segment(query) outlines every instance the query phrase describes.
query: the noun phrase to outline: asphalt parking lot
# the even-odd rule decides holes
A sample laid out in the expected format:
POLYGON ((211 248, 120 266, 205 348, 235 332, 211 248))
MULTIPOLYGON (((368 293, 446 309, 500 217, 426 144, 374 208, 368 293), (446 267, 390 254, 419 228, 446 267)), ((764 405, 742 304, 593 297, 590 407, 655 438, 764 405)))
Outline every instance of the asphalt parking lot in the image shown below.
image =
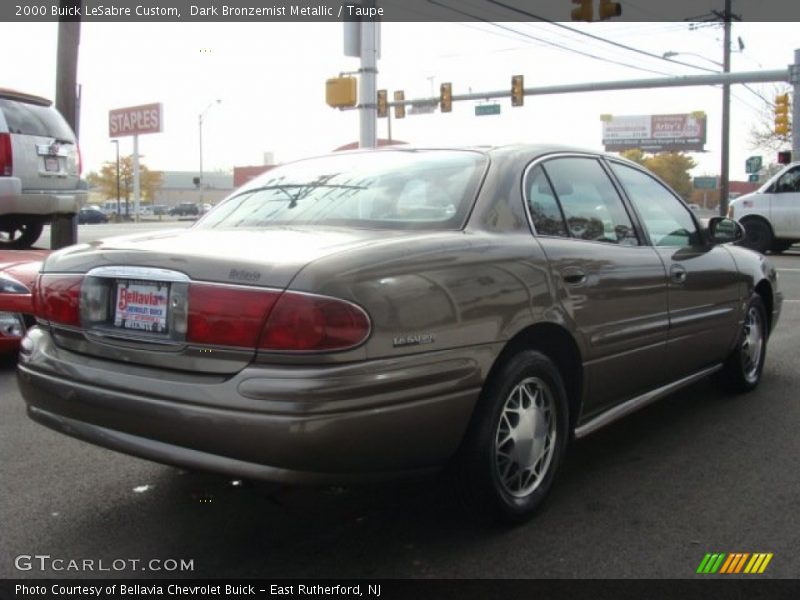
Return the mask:
POLYGON ((764 379, 757 392, 739 396, 725 395, 708 380, 694 385, 573 445, 547 504, 532 521, 511 529, 472 522, 461 513, 446 487, 437 479, 366 486, 304 488, 235 481, 184 471, 117 454, 59 435, 28 420, 16 385, 12 359, 0 364, 0 519, 0 578, 121 576, 394 578, 419 577, 462 578, 691 578, 707 552, 767 552, 775 554, 763 577, 797 578, 800 573, 800 516, 800 480, 797 476, 800 372, 796 366, 800 341, 800 250, 772 258, 779 269, 785 303, 780 325, 770 341, 764 379), (68 560, 165 559, 192 560, 192 571, 164 572, 138 567, 99 573, 15 568, 16 557, 35 553, 68 560))

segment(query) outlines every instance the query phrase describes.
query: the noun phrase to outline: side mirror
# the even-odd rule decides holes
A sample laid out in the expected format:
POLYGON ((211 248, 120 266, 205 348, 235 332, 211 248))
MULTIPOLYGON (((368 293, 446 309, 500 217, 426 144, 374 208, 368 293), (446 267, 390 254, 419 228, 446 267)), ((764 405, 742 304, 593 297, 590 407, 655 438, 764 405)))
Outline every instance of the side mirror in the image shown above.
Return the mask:
POLYGON ((725 217, 716 216, 709 219, 707 230, 711 241, 716 244, 735 242, 742 241, 745 237, 745 229, 739 222, 725 217))

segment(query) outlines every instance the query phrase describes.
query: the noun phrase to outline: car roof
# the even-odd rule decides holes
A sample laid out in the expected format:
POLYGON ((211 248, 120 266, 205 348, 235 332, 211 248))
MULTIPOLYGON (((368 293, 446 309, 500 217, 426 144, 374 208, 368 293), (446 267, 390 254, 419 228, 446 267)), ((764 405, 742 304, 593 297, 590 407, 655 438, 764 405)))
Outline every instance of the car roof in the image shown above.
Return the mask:
POLYGON ((14 100, 42 106, 51 106, 52 102, 45 98, 31 94, 7 88, 0 88, 0 98, 2 98, 14 100))

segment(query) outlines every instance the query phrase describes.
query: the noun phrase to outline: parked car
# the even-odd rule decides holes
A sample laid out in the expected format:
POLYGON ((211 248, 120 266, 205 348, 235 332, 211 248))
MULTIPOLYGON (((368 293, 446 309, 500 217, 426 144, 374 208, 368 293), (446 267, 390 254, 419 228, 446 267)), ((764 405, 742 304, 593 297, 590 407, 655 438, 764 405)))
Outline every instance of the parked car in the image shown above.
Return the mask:
POLYGON ((728 216, 741 222, 747 232, 743 245, 762 253, 768 252, 781 253, 787 250, 794 244, 800 241, 800 161, 786 166, 754 192, 740 196, 730 202, 728 216))
POLYGON ((643 168, 617 157, 559 147, 522 145, 480 150, 385 149, 309 159, 276 167, 240 188, 189 229, 127 237, 63 249, 48 256, 36 286, 39 325, 28 332, 20 352, 19 383, 32 420, 95 444, 164 463, 280 482, 329 482, 385 478, 447 468, 464 498, 478 509, 513 521, 529 517, 550 490, 571 436, 582 437, 653 401, 714 373, 731 390, 753 390, 761 380, 768 339, 783 305, 774 268, 764 256, 730 244, 744 235, 738 222, 714 216, 705 228, 673 191, 643 168))
POLYGON ((169 208, 165 205, 154 205, 153 208, 153 214, 157 216, 163 215, 167 215, 168 213, 169 208))
POLYGON ((30 248, 40 236, 44 225, 57 216, 74 215, 86 201, 87 193, 80 179, 80 156, 75 136, 67 123, 49 100, 29 94, 0 88, 0 248, 30 248))
POLYGON ((200 213, 200 209, 198 205, 194 203, 190 202, 183 202, 170 209, 168 212, 169 215, 174 216, 198 216, 200 213))
POLYGON ((78 224, 92 224, 107 223, 109 219, 107 215, 98 207, 94 206, 88 206, 80 208, 78 215, 78 224))
POLYGON ((50 252, 46 250, 25 251, 13 250, 15 251, 0 250, 0 354, 16 351, 26 330, 33 322, 32 288, 43 259, 50 252))

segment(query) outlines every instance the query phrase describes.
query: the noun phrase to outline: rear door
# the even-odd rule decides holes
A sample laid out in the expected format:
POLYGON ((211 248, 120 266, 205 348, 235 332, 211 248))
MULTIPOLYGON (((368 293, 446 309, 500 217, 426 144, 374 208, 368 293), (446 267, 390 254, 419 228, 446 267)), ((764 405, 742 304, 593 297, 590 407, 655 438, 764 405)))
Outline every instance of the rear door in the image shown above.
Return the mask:
POLYGON ((660 257, 668 274, 669 334, 665 367, 670 379, 677 379, 724 359, 739 329, 741 293, 739 277, 734 260, 725 247, 705 243, 697 222, 688 209, 666 186, 644 171, 625 164, 610 161, 612 170, 618 178, 638 215, 651 244, 660 257))
POLYGON ((613 404, 649 389, 664 379, 663 366, 668 327, 666 272, 662 261, 652 247, 642 244, 626 207, 603 165, 595 156, 561 155, 533 165, 526 173, 524 192, 533 227, 550 263, 555 287, 565 310, 573 320, 584 347, 587 385, 592 395, 585 399, 583 418, 588 417, 613 404))
POLYGON ((11 143, 13 162, 13 176, 20 179, 23 192, 46 190, 76 189, 79 177, 78 150, 74 134, 62 116, 53 107, 0 96, 0 111, 3 116, 11 143))

